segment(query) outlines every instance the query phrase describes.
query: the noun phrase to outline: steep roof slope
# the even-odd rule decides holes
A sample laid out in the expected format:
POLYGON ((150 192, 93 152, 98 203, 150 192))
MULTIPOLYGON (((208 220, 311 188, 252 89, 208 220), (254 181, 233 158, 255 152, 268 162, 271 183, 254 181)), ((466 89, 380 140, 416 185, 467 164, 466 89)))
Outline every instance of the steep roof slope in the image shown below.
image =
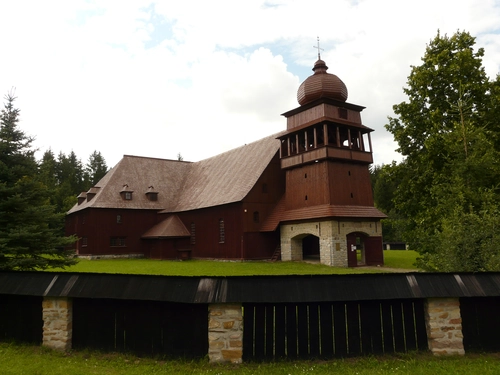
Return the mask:
POLYGON ((184 188, 177 204, 173 210, 167 209, 163 212, 177 212, 209 207, 242 201, 255 184, 279 149, 279 142, 276 138, 283 133, 278 133, 207 159, 194 163, 184 183, 184 188))
POLYGON ((175 206, 184 182, 192 163, 173 160, 141 157, 125 155, 116 166, 105 175, 90 191, 95 191, 96 195, 89 201, 85 201, 79 205, 75 205, 68 213, 72 213, 89 207, 100 208, 154 209, 159 210, 175 206), (156 202, 149 200, 145 194, 152 187, 158 194, 156 202), (132 191, 132 200, 123 200, 120 193, 124 188, 128 191, 132 191))

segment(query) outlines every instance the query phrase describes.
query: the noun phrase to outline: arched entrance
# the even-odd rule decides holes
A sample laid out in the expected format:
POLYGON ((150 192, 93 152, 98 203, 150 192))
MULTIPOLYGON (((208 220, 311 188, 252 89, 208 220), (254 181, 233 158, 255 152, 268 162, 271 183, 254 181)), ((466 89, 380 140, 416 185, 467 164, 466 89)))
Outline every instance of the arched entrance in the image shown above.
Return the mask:
POLYGON ((319 237, 306 233, 301 234, 297 235, 290 239, 291 249, 290 256, 291 254, 290 260, 294 261, 311 260, 320 260, 320 242, 319 237))
POLYGON ((302 243, 303 259, 311 261, 320 261, 320 244, 319 237, 312 235, 308 235, 302 239, 302 243))
POLYGON ((365 240, 368 236, 366 234, 359 232, 350 233, 346 236, 347 241, 348 259, 348 267, 355 267, 359 266, 366 265, 366 253, 365 240))

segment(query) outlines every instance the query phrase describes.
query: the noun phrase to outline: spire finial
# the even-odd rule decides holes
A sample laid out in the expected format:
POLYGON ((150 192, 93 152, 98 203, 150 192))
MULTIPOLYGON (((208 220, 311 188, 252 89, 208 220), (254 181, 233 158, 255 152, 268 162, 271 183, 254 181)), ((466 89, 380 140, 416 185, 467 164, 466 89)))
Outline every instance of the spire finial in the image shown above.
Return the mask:
POLYGON ((317 38, 317 46, 313 46, 313 48, 317 48, 318 50, 318 60, 322 59, 321 58, 320 55, 320 51, 324 51, 324 49, 320 48, 319 35, 317 38))

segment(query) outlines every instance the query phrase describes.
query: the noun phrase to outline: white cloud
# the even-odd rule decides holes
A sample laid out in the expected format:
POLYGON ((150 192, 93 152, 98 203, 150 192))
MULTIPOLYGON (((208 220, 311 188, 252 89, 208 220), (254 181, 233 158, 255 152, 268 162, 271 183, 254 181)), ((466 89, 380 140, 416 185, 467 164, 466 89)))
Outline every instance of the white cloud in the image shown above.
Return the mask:
POLYGON ((477 37, 477 47, 485 47, 484 65, 492 78, 500 69, 500 37, 497 24, 500 17, 500 7, 495 1, 467 0, 461 1, 441 0, 413 2, 390 0, 337 1, 314 4, 304 0, 288 1, 210 1, 174 2, 141 0, 131 1, 9 1, 0 2, 0 33, 2 37, 2 68, 0 72, 0 95, 15 85, 22 114, 22 129, 36 137, 38 147, 43 151, 51 147, 55 153, 73 151, 85 161, 92 151, 99 150, 112 166, 126 153, 174 159, 180 151, 186 160, 198 160, 285 129, 286 121, 280 114, 296 107, 296 91, 301 81, 309 75, 316 56, 316 35, 321 37, 322 57, 333 72, 347 84, 350 102, 367 107, 362 113, 364 124, 376 130, 372 135, 375 163, 389 163, 398 157, 392 137, 383 127, 395 104, 405 100, 402 90, 412 65, 419 64, 426 45, 440 29, 443 34, 465 29, 477 37))

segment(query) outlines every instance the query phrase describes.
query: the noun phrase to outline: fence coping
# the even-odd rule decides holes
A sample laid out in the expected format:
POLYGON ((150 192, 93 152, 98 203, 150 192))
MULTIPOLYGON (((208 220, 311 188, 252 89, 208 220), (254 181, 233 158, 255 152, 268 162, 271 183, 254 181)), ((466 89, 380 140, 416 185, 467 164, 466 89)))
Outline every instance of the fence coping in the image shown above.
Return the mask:
POLYGON ((484 297, 500 295, 500 272, 474 273, 416 273, 320 275, 254 276, 204 277, 82 273, 60 272, 37 272, 5 271, 0 273, 0 294, 81 298, 146 300, 185 303, 276 303, 400 299, 462 297, 484 297))

